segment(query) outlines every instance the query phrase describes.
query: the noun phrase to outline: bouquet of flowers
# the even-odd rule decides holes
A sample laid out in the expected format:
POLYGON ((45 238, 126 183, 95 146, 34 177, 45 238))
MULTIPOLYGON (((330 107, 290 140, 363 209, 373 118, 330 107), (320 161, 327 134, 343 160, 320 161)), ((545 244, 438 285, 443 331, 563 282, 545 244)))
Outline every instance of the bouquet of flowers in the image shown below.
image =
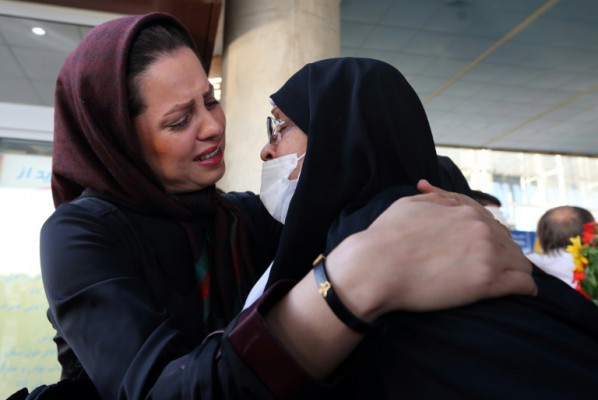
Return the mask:
POLYGON ((585 224, 581 237, 577 236, 570 239, 571 245, 567 247, 567 251, 572 254, 574 262, 574 280, 576 284, 576 290, 583 294, 587 298, 591 300, 598 306, 598 236, 597 238, 598 228, 596 222, 590 222, 585 224))

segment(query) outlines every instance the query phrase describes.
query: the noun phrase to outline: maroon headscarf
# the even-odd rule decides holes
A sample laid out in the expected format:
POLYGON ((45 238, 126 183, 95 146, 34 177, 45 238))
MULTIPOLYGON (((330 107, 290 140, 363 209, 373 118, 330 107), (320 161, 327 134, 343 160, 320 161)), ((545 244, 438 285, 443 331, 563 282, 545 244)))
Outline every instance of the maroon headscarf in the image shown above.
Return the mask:
POLYGON ((198 220, 213 221, 212 243, 213 261, 205 279, 201 283, 203 292, 206 296, 205 302, 213 310, 218 310, 217 318, 230 320, 236 313, 235 309, 248 290, 253 279, 248 257, 244 224, 235 206, 217 194, 214 186, 192 193, 176 196, 167 192, 144 160, 128 107, 127 62, 133 41, 140 30, 150 24, 165 24, 178 26, 186 33, 186 28, 174 17, 160 12, 144 15, 128 16, 104 23, 91 30, 79 45, 67 58, 58 76, 55 97, 55 123, 52 174, 52 192, 56 207, 77 197, 87 188, 121 203, 130 204, 154 213, 172 217, 182 225, 188 235, 196 262, 207 248, 206 239, 197 229, 198 220))
POLYGON ((155 13, 142 16, 130 16, 107 22, 93 29, 67 58, 59 74, 55 96, 55 124, 53 150, 52 190, 56 206, 78 197, 85 188, 91 188, 103 194, 107 194, 124 202, 147 207, 174 216, 184 217, 189 213, 180 207, 164 189, 143 159, 139 142, 129 115, 127 92, 127 60, 133 40, 141 28, 151 23, 180 24, 175 19, 165 14, 155 13))

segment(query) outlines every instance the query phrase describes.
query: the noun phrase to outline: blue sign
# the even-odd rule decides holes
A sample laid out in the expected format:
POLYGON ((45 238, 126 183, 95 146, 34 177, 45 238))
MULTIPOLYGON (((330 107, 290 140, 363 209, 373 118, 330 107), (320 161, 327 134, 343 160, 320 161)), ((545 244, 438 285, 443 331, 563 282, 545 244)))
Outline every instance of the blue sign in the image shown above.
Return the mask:
POLYGON ((529 253, 534 251, 534 248, 536 236, 536 231, 520 231, 514 230, 510 232, 512 233, 512 238, 521 248, 524 253, 529 253))
POLYGON ((46 156, 23 154, 0 154, 0 186, 9 187, 42 188, 49 188, 51 180, 51 157, 46 156))

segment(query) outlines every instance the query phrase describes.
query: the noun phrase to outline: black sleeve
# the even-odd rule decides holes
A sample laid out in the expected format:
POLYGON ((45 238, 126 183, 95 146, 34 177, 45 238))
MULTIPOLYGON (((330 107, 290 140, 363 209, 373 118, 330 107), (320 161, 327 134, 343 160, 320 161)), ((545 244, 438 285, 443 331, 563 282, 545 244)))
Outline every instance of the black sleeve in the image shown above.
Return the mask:
MULTIPOLYGON (((115 207, 98 206, 101 202, 93 202, 85 207, 75 204, 62 205, 43 226, 41 234, 42 275, 50 308, 49 312, 56 329, 96 387, 102 398, 113 399, 172 398, 183 399, 270 398, 271 391, 276 388, 279 374, 298 376, 290 383, 300 385, 305 376, 291 357, 287 355, 284 363, 276 363, 277 375, 255 374, 247 365, 260 365, 250 360, 257 353, 245 351, 252 348, 254 337, 267 339, 268 350, 258 355, 268 360, 271 354, 286 354, 269 332, 260 314, 253 308, 246 312, 239 332, 235 336, 235 347, 229 346, 227 336, 238 330, 234 322, 229 328, 229 333, 215 332, 206 338, 202 326, 200 297, 193 282, 185 284, 192 275, 179 265, 163 265, 155 260, 157 252, 146 251, 141 232, 115 207)), ((177 235, 174 230, 166 236, 177 235)))
POLYGON ((495 399, 518 398, 551 399, 587 399, 596 397, 596 378, 598 374, 598 307, 558 279, 534 268, 533 275, 539 291, 538 296, 509 296, 485 300, 465 306, 436 312, 417 313, 395 312, 383 317, 385 328, 379 337, 368 337, 364 343, 364 356, 370 358, 369 363, 379 369, 376 377, 389 396, 400 391, 404 398, 448 398, 495 399))

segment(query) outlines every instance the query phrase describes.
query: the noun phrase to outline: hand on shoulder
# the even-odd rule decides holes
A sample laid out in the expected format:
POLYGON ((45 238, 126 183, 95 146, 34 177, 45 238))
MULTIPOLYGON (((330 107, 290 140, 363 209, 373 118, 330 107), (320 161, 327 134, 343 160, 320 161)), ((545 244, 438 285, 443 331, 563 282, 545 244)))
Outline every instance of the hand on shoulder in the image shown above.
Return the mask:
POLYGON ((384 313, 395 310, 426 311, 450 308, 471 303, 482 299, 514 294, 534 295, 538 291, 531 275, 532 266, 515 242, 511 239, 510 232, 475 201, 463 195, 446 192, 424 183, 424 194, 403 198, 397 201, 375 220, 369 228, 346 239, 328 256, 328 267, 340 296, 349 308, 366 320, 371 321, 384 313))

